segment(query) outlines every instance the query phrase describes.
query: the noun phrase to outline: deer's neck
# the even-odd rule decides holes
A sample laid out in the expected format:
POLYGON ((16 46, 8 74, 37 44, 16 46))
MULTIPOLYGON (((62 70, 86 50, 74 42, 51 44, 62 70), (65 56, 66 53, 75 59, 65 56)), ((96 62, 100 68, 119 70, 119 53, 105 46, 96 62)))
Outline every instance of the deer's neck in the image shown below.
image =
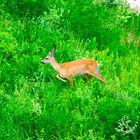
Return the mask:
POLYGON ((60 65, 55 59, 55 58, 52 59, 54 60, 50 63, 54 69, 58 72, 61 70, 61 66, 60 65))

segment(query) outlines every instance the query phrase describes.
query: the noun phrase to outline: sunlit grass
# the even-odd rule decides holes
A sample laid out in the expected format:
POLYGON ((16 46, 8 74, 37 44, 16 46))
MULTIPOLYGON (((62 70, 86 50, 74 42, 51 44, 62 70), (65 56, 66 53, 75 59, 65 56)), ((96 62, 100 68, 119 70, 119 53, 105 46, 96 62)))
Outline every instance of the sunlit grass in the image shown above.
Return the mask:
MULTIPOLYGON (((74 139, 78 140, 89 139, 93 140, 98 139, 106 140, 111 139, 115 140, 120 139, 139 139, 140 108, 139 83, 139 65, 138 48, 140 42, 138 33, 136 29, 139 29, 139 16, 136 16, 125 8, 121 11, 119 7, 113 8, 102 5, 95 5, 89 1, 82 1, 80 6, 79 1, 65 2, 47 1, 43 12, 37 14, 32 8, 34 16, 27 10, 18 14, 18 6, 15 13, 10 13, 2 4, 0 12, 0 65, 0 118, 1 122, 0 127, 0 138, 12 140, 19 139, 42 139, 46 140, 62 139, 67 140, 74 139), (86 81, 84 76, 78 76, 74 78, 74 87, 71 89, 68 82, 64 83, 56 78, 56 73, 50 65, 42 65, 40 62, 53 47, 57 49, 54 55, 57 61, 61 63, 78 59, 88 58, 95 59, 99 64, 99 69, 101 74, 107 80, 106 84, 103 84, 94 77, 90 77, 90 80, 86 81), (125 117, 131 122, 128 128, 131 128, 137 124, 132 133, 127 133, 127 135, 123 135, 116 130, 119 126, 118 122, 125 117), (82 12, 82 4, 85 6, 82 12)), ((16 1, 9 2, 11 8, 17 4, 16 1)))

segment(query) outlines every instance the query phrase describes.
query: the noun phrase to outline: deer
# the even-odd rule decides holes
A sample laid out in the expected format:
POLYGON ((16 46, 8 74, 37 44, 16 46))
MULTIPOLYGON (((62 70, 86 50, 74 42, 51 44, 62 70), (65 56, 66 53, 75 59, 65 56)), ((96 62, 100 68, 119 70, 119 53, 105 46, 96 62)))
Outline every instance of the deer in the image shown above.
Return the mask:
POLYGON ((89 59, 76 60, 68 62, 62 63, 61 64, 57 62, 55 58, 54 59, 54 54, 55 50, 53 47, 52 49, 49 53, 41 62, 43 64, 50 64, 54 69, 57 73, 56 78, 57 78, 62 81, 65 82, 67 81, 63 79, 68 79, 70 82, 70 86, 72 89, 73 85, 73 78, 76 76, 80 75, 84 75, 87 80, 89 80, 89 75, 90 75, 97 78, 99 80, 105 83, 106 81, 99 73, 98 64, 95 60, 89 59))

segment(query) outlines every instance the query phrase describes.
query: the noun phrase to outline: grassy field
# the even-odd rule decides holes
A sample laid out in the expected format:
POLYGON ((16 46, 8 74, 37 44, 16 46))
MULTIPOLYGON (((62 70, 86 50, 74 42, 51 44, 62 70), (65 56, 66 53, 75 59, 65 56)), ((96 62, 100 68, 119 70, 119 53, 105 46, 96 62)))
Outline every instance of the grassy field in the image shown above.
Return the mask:
POLYGON ((90 0, 63 0, 59 1, 53 0, 44 1, 34 0, 4 0, 0 0, 0 122, 0 139, 3 140, 140 140, 140 99, 139 76, 140 69, 138 48, 140 47, 140 16, 124 6, 113 3, 108 0, 103 4, 90 0), (57 61, 61 63, 77 59, 90 58, 98 61, 100 68, 100 72, 106 80, 106 84, 103 84, 95 78, 86 81, 83 76, 75 77, 74 82, 74 87, 71 89, 68 82, 64 83, 56 78, 56 73, 50 65, 41 65, 41 61, 53 47, 56 48, 55 57, 57 61))

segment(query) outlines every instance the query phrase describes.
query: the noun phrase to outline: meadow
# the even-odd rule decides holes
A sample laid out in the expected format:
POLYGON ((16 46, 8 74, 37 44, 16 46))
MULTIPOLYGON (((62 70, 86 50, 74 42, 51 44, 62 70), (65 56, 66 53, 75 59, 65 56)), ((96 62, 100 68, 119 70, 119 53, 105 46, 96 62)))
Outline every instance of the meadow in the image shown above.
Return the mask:
POLYGON ((87 0, 63 0, 59 1, 53 0, 20 0, 0 0, 0 123, 0 139, 3 140, 140 140, 140 95, 139 80, 140 64, 139 60, 140 34, 140 15, 136 14, 126 6, 116 3, 112 0, 107 0, 103 4, 101 1, 87 0), (41 65, 41 61, 53 47, 56 49, 54 56, 59 63, 70 61, 77 59, 89 58, 98 61, 100 72, 107 81, 105 85, 95 78, 91 77, 87 82, 83 76, 74 77, 74 88, 69 88, 69 81, 64 83, 56 78, 56 71, 49 65, 41 65))

